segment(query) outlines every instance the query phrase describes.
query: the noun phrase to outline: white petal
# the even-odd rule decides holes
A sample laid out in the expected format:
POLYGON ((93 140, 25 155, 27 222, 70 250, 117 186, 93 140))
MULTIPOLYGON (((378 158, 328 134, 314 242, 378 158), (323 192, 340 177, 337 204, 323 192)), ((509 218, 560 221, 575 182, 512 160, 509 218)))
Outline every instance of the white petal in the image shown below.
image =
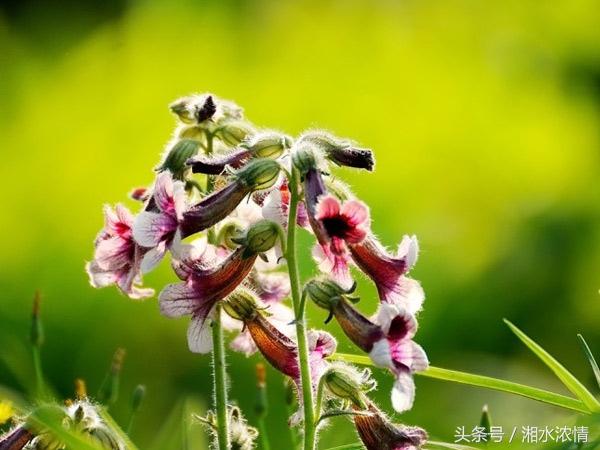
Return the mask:
POLYGON ((230 343, 230 348, 241 353, 248 357, 257 352, 257 347, 248 331, 240 332, 230 343))
POLYGON ((163 258, 166 252, 166 244, 164 241, 159 243, 156 247, 150 250, 144 254, 140 267, 141 273, 148 273, 154 269, 160 262, 163 258))
POLYGON ((419 250, 419 246, 418 241, 415 235, 409 236, 405 235, 399 245, 397 250, 396 257, 401 258, 406 258, 407 266, 409 270, 416 264, 418 258, 419 250))
POLYGON ((175 230, 176 224, 173 218, 165 214, 146 211, 142 211, 136 218, 134 223, 133 232, 134 239, 140 246, 149 248, 157 246, 164 236, 170 232, 175 230))
POLYGON ((396 379, 392 389, 391 397, 393 408, 398 412, 403 412, 411 409, 414 401, 415 393, 415 386, 414 381, 410 373, 403 371, 396 373, 396 379))
POLYGON ((393 368, 393 364, 390 346, 388 341, 385 337, 375 343, 373 347, 369 353, 369 355, 375 366, 385 368, 393 368))
POLYGON ((187 282, 181 282, 180 283, 170 284, 163 289, 159 296, 159 304, 161 313, 167 317, 180 317, 186 315, 192 314, 198 305, 197 300, 197 294, 187 282))
POLYGON ((210 319, 203 317, 193 317, 188 329, 188 345, 191 352, 204 354, 209 353, 212 349, 212 333, 210 325, 210 319))

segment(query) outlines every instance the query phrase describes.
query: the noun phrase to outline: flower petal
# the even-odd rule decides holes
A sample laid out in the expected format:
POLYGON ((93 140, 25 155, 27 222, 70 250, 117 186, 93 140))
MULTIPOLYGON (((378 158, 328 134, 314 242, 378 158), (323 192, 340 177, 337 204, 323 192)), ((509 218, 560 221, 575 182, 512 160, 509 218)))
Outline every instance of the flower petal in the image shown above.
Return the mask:
POLYGON ((204 354, 209 353, 212 349, 212 333, 210 325, 210 320, 205 316, 195 314, 190 323, 187 334, 189 350, 194 353, 199 353, 204 354))
POLYGON ((319 199, 316 210, 316 218, 319 220, 336 217, 340 212, 340 204, 339 200, 334 197, 330 195, 325 195, 319 199))
POLYGON ((114 236, 98 241, 95 251, 94 256, 95 261, 99 267, 105 270, 116 270, 125 266, 131 262, 132 254, 133 244, 130 240, 126 240, 118 236, 114 236))
POLYGON ((136 218, 134 223, 133 232, 134 239, 140 246, 149 248, 157 246, 165 237, 177 229, 177 220, 167 214, 147 211, 142 211, 136 218))
POLYGON ((381 326, 383 332, 387 335, 388 339, 395 340, 411 339, 416 333, 418 326, 416 319, 413 314, 409 312, 406 308, 396 304, 381 303, 372 321, 381 326))
POLYGON ((234 350, 243 354, 248 357, 255 353, 258 349, 251 336, 247 330, 240 333, 232 340, 230 344, 230 348, 234 350))
POLYGON ((415 386, 413 378, 411 374, 405 371, 399 371, 396 375, 396 379, 392 388, 391 399, 393 407, 397 412, 403 412, 411 409, 414 401, 415 393, 415 386))
POLYGON ((148 273, 154 269, 160 262, 163 258, 166 252, 166 241, 161 241, 158 245, 145 253, 143 257, 141 262, 140 269, 143 274, 148 273))
POLYGON ((164 171, 159 174, 156 180, 153 195, 157 206, 162 212, 175 215, 175 207, 173 197, 173 180, 170 171, 164 171))
POLYGON ((357 200, 349 200, 344 203, 340 210, 340 214, 346 218, 348 224, 353 227, 362 226, 368 229, 370 220, 369 217, 369 209, 364 203, 357 200))
POLYGON ((185 282, 181 282, 179 283, 169 284, 162 290, 159 296, 160 312, 167 317, 173 317, 173 318, 191 314, 199 307, 199 300, 196 292, 190 284, 185 282))
POLYGON ((415 235, 409 236, 405 235, 400 243, 396 254, 396 258, 400 259, 405 258, 408 270, 413 267, 416 263, 418 258, 419 250, 419 246, 418 241, 415 235))

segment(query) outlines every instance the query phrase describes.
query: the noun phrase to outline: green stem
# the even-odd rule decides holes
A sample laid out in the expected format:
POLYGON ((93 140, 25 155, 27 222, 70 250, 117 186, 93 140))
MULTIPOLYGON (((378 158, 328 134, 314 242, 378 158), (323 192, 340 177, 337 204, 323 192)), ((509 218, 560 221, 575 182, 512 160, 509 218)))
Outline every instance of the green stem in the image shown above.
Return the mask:
POLYGON ((42 398, 45 394, 44 389, 44 378, 42 368, 40 350, 39 346, 35 345, 32 348, 32 353, 34 369, 36 381, 36 390, 37 388, 36 394, 38 398, 42 398))
POLYGON ((299 198, 297 169, 292 168, 289 184, 290 196, 287 239, 287 251, 286 256, 288 267, 293 305, 296 315, 295 321, 298 346, 298 357, 300 369, 304 415, 304 450, 314 450, 316 432, 311 375, 310 371, 308 346, 303 307, 301 300, 299 272, 298 268, 296 242, 296 223, 299 198))
POLYGON ((215 309, 215 316, 212 323, 213 353, 213 368, 215 396, 215 406, 217 417, 217 427, 218 446, 219 450, 229 450, 230 447, 228 425, 227 408, 227 389, 225 359, 225 352, 222 325, 221 322, 221 309, 218 304, 215 309))
POLYGON ((267 428, 265 423, 264 418, 260 417, 257 421, 259 431, 259 435, 261 442, 261 446, 262 450, 270 450, 270 444, 268 436, 267 428))
POLYGON ((324 391, 325 385, 324 381, 325 377, 321 377, 318 387, 316 400, 315 405, 315 416, 317 424, 321 419, 322 411, 322 406, 324 395, 324 391))

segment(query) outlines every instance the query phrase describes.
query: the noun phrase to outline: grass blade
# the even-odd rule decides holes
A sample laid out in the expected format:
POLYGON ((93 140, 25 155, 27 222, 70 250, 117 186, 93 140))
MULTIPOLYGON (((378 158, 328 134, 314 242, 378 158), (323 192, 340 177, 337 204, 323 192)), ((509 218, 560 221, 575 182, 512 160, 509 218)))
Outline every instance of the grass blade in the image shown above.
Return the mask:
POLYGON ((137 450, 137 447, 133 443, 129 437, 116 422, 104 407, 98 407, 99 414, 104 421, 107 425, 123 442, 128 450, 137 450))
POLYGON ((360 443, 356 443, 352 444, 349 444, 335 447, 327 449, 328 450, 364 450, 365 447, 360 443))
MULTIPOLYGON (((509 381, 436 367, 430 367, 426 370, 415 375, 436 379, 485 388, 510 393, 556 406, 586 414, 590 414, 590 411, 582 401, 559 394, 509 381)), ((336 353, 330 358, 364 365, 373 365, 368 356, 336 353)))
POLYGON ((474 447, 466 446, 465 445, 453 444, 442 442, 434 441, 430 441, 426 443, 426 448, 441 448, 455 450, 478 450, 474 447))
POLYGON ((596 399, 578 379, 573 375, 560 363, 546 351, 523 332, 508 320, 504 319, 504 321, 515 335, 539 358, 548 366, 561 381, 576 397, 580 399, 591 412, 600 412, 600 403, 596 399))
POLYGON ((591 366, 597 382, 600 388, 600 369, 592 353, 590 348, 585 340, 581 334, 578 334, 577 336, 579 340, 585 354, 591 366))

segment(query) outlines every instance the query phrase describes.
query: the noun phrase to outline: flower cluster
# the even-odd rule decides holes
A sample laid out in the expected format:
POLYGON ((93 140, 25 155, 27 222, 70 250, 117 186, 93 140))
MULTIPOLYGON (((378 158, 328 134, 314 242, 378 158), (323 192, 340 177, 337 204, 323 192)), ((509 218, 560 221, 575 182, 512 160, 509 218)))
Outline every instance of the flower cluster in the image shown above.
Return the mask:
MULTIPOLYGON (((86 267, 93 287, 113 285, 133 300, 153 296, 153 290, 143 287, 143 277, 169 253, 173 270, 180 281, 164 287, 158 296, 161 313, 168 317, 191 316, 187 342, 192 352, 209 353, 214 346, 210 323, 216 321, 237 334, 230 347, 247 355, 259 351, 272 366, 292 379, 303 395, 299 403, 311 399, 310 392, 318 397, 323 375, 332 369, 328 358, 335 353, 336 340, 323 330, 304 330, 304 298, 308 297, 335 317, 349 339, 372 358, 374 365, 388 369, 396 376, 391 402, 398 412, 411 408, 415 391, 412 374, 427 367, 428 361, 423 349, 412 340, 417 328, 416 316, 425 298, 419 283, 406 275, 417 261, 418 245, 415 237, 404 237, 395 253, 389 252, 372 232, 369 210, 343 183, 329 175, 334 165, 373 171, 375 164, 372 152, 322 131, 309 131, 294 139, 280 132, 259 130, 247 121, 237 105, 209 94, 184 97, 170 106, 179 121, 172 140, 167 146, 151 187, 133 190, 132 198, 143 203, 136 216, 122 205, 105 208, 105 225, 96 240, 94 258, 86 267), (312 254, 323 275, 305 284, 302 301, 293 281, 298 279, 293 246, 296 226, 314 235, 316 241, 312 254), (368 318, 354 306, 352 267, 362 271, 376 286, 381 306, 373 318, 368 318), (292 296, 293 309, 284 303, 292 296)), ((366 422, 356 419, 357 430, 365 443, 383 430, 385 420, 366 422)), ((365 409, 371 418, 378 415, 371 401, 353 405, 365 409)))

